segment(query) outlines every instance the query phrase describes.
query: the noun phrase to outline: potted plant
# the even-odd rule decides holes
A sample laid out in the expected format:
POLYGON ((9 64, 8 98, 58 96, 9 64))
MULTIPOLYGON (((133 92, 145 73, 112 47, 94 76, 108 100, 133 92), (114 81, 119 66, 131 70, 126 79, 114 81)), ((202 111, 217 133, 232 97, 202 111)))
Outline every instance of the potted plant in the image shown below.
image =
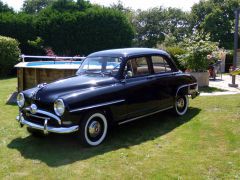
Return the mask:
POLYGON ((208 70, 209 66, 213 59, 214 57, 212 53, 218 49, 218 43, 209 41, 210 37, 209 35, 204 35, 198 32, 194 32, 196 33, 190 38, 183 41, 182 46, 186 49, 186 53, 185 54, 180 56, 179 58, 180 62, 184 64, 187 69, 187 72, 191 73, 197 80, 199 86, 208 86, 209 84, 209 75, 208 70))

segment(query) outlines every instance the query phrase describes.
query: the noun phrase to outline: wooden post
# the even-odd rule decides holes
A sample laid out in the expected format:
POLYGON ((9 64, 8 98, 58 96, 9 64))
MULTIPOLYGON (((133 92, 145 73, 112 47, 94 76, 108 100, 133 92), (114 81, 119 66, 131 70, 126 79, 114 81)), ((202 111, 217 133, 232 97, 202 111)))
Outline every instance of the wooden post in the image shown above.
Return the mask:
MULTIPOLYGON (((233 64, 233 68, 235 69, 237 65, 237 56, 238 42, 238 38, 239 22, 239 15, 240 9, 236 9, 238 10, 235 10, 235 26, 234 41, 234 55, 233 64)), ((232 75, 232 83, 228 85, 231 87, 238 87, 238 84, 235 83, 236 79, 236 76, 234 75, 232 75)))

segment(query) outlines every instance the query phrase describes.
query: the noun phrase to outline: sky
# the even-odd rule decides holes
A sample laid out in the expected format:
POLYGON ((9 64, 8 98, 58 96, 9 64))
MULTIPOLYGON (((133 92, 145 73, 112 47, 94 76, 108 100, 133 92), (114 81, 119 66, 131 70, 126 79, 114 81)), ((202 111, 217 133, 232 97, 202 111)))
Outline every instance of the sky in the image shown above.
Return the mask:
MULTIPOLYGON (((135 10, 139 9, 144 10, 154 7, 160 7, 158 6, 168 7, 172 7, 179 8, 185 11, 190 11, 191 8, 194 3, 198 3, 200 1, 198 0, 121 0, 121 1, 125 7, 129 7, 135 10)), ((22 6, 24 0, 0 0, 5 3, 6 3, 11 7, 12 7, 17 11, 19 11, 22 6)), ((117 0, 90 0, 91 3, 99 4, 101 5, 108 6, 114 3, 116 3, 119 1, 117 0)))

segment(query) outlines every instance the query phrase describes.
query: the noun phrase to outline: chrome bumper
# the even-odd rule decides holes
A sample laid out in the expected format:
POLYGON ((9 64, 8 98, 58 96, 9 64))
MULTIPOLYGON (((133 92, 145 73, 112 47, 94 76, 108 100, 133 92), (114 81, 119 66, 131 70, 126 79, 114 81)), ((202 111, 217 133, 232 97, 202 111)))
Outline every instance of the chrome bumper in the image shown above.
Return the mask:
POLYGON ((21 114, 20 115, 16 117, 16 119, 20 124, 21 126, 25 125, 31 128, 39 130, 42 130, 44 134, 48 134, 48 132, 59 133, 61 134, 68 133, 76 132, 79 128, 79 126, 77 125, 69 127, 56 127, 48 126, 48 120, 50 119, 45 119, 44 124, 44 126, 30 122, 25 119, 24 118, 21 114))

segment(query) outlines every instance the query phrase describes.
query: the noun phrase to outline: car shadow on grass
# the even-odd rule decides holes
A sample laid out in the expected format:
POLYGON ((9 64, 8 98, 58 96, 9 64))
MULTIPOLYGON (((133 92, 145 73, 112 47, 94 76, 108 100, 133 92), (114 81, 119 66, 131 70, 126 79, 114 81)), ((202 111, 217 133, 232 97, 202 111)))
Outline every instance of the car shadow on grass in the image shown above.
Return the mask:
POLYGON ((128 148, 132 146, 140 144, 144 142, 153 140, 162 136, 170 132, 176 128, 192 120, 200 111, 200 109, 190 107, 188 113, 182 117, 177 117, 173 115, 170 115, 169 111, 164 112, 126 124, 121 126, 113 127, 109 133, 109 135, 104 143, 99 146, 86 148, 81 146, 77 140, 73 135, 64 135, 52 134, 43 138, 37 138, 30 135, 23 138, 19 137, 13 140, 8 144, 8 148, 15 149, 19 151, 24 158, 42 162, 52 167, 56 167, 72 163, 90 158, 123 148, 128 148))

